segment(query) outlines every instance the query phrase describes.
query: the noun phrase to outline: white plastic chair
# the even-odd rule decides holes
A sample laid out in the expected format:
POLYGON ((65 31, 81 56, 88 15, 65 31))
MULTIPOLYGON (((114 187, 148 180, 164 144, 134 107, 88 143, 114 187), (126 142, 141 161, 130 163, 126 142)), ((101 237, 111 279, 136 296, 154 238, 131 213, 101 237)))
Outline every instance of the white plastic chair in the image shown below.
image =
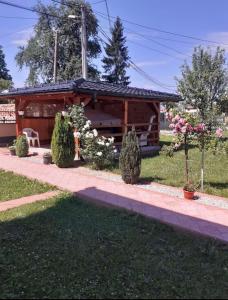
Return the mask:
POLYGON ((31 143, 32 143, 32 146, 35 147, 36 141, 38 146, 40 149, 40 146, 39 133, 31 128, 25 128, 24 130, 23 128, 23 133, 26 137, 30 147, 31 143))
POLYGON ((153 122, 156 117, 155 115, 152 115, 149 122, 149 126, 147 132, 148 133, 144 133, 140 135, 139 139, 139 143, 141 147, 149 145, 148 144, 148 137, 150 133, 152 128, 153 122))

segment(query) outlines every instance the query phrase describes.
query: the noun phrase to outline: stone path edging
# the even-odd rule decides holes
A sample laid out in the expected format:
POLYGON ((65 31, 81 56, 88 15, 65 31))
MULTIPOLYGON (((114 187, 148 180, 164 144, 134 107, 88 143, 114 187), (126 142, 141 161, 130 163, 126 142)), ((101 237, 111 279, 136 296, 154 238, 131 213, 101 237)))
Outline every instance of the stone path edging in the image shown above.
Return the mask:
POLYGON ((164 223, 189 231, 216 239, 228 243, 228 210, 222 209, 207 205, 181 200, 180 198, 148 190, 141 189, 136 186, 130 186, 120 182, 116 182, 106 179, 100 178, 90 175, 86 175, 79 172, 77 174, 77 169, 58 169, 55 165, 47 166, 35 163, 25 160, 13 157, 6 157, 0 154, 0 168, 10 171, 57 186, 61 189, 67 190, 77 195, 83 199, 87 199, 129 210, 146 216, 164 223))
POLYGON ((56 196, 61 192, 59 191, 50 191, 50 192, 29 196, 24 197, 12 200, 4 201, 5 202, 0 202, 0 212, 6 211, 13 208, 16 208, 23 205, 37 202, 46 200, 56 196))

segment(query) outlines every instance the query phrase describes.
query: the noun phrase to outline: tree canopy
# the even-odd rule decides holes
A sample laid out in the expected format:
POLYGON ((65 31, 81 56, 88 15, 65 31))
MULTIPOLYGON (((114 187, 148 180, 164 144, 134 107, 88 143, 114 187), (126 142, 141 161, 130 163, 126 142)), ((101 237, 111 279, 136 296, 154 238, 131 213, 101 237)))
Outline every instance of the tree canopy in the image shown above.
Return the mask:
POLYGON ((192 57, 192 64, 190 67, 186 62, 182 67, 182 78, 178 80, 178 90, 186 105, 189 105, 198 110, 201 120, 205 123, 211 126, 216 117, 226 93, 228 82, 228 73, 225 64, 226 60, 225 55, 225 51, 218 47, 215 52, 210 49, 205 49, 201 47, 196 47, 192 57))
POLYGON ((10 74, 9 75, 9 70, 7 69, 6 60, 5 62, 5 57, 2 46, 0 44, 0 91, 6 89, 8 89, 12 84, 12 78, 10 74))
MULTIPOLYGON (((20 49, 16 56, 16 61, 20 68, 25 66, 29 68, 29 74, 27 80, 28 84, 35 84, 40 81, 47 82, 51 82, 53 79, 54 42, 54 30, 57 30, 59 35, 58 44, 57 73, 57 80, 69 80, 81 76, 81 40, 80 36, 81 22, 81 4, 85 3, 80 0, 65 0, 63 5, 54 3, 46 5, 39 2, 35 8, 40 12, 37 23, 34 28, 34 34, 29 40, 27 46, 18 48, 20 49), (77 19, 71 19, 67 17, 70 15, 75 15, 77 19)), ((98 22, 90 6, 87 2, 85 5, 86 15, 86 21, 88 45, 88 73, 90 78, 95 78, 99 77, 99 72, 92 62, 93 59, 97 58, 101 50, 99 45, 97 32, 98 22)))
POLYGON ((126 71, 129 66, 129 60, 130 58, 128 54, 128 49, 126 45, 126 37, 124 37, 124 30, 123 25, 119 17, 118 17, 116 21, 112 30, 112 35, 110 43, 106 44, 105 51, 106 55, 102 60, 105 73, 102 77, 107 81, 111 83, 126 85, 130 85, 129 76, 126 75, 126 71))

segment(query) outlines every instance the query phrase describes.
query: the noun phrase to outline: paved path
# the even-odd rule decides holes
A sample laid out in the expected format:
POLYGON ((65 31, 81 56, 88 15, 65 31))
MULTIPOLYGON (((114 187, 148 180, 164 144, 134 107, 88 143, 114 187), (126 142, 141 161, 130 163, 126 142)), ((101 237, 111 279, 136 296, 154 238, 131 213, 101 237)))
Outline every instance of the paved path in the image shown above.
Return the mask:
POLYGON ((152 191, 143 189, 136 186, 131 186, 120 182, 116 182, 106 179, 80 173, 77 169, 58 169, 55 165, 47 166, 10 156, 0 153, 0 168, 11 171, 22 175, 48 183, 77 194, 80 198, 103 203, 123 208, 146 216, 159 221, 199 234, 211 237, 228 243, 228 210, 222 209, 185 200, 181 200, 180 198, 162 193, 152 191))
POLYGON ((56 196, 61 192, 57 191, 50 191, 52 192, 48 192, 36 195, 29 196, 17 199, 5 201, 6 202, 0 202, 0 212, 1 212, 14 208, 18 207, 22 205, 32 203, 41 201, 49 199, 52 197, 56 196))

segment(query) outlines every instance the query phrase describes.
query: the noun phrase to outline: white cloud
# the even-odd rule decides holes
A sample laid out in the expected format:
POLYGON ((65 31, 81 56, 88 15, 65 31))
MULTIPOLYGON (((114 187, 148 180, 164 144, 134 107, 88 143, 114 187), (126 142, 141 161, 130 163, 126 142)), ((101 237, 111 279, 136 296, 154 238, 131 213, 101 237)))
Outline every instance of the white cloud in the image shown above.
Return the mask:
POLYGON ((155 66, 166 65, 168 62, 165 60, 151 60, 147 61, 143 61, 139 62, 136 63, 138 67, 151 67, 155 66))
POLYGON ((33 33, 33 28, 28 28, 28 29, 20 31, 19 31, 15 34, 13 39, 12 39, 11 43, 17 46, 26 46, 29 39, 32 37, 33 33))
MULTIPOLYGON (((227 50, 228 50, 228 33, 227 31, 224 31, 220 32, 212 32, 208 34, 207 39, 213 41, 218 42, 221 46, 223 48, 227 50)), ((214 45, 216 46, 215 43, 214 45)))

